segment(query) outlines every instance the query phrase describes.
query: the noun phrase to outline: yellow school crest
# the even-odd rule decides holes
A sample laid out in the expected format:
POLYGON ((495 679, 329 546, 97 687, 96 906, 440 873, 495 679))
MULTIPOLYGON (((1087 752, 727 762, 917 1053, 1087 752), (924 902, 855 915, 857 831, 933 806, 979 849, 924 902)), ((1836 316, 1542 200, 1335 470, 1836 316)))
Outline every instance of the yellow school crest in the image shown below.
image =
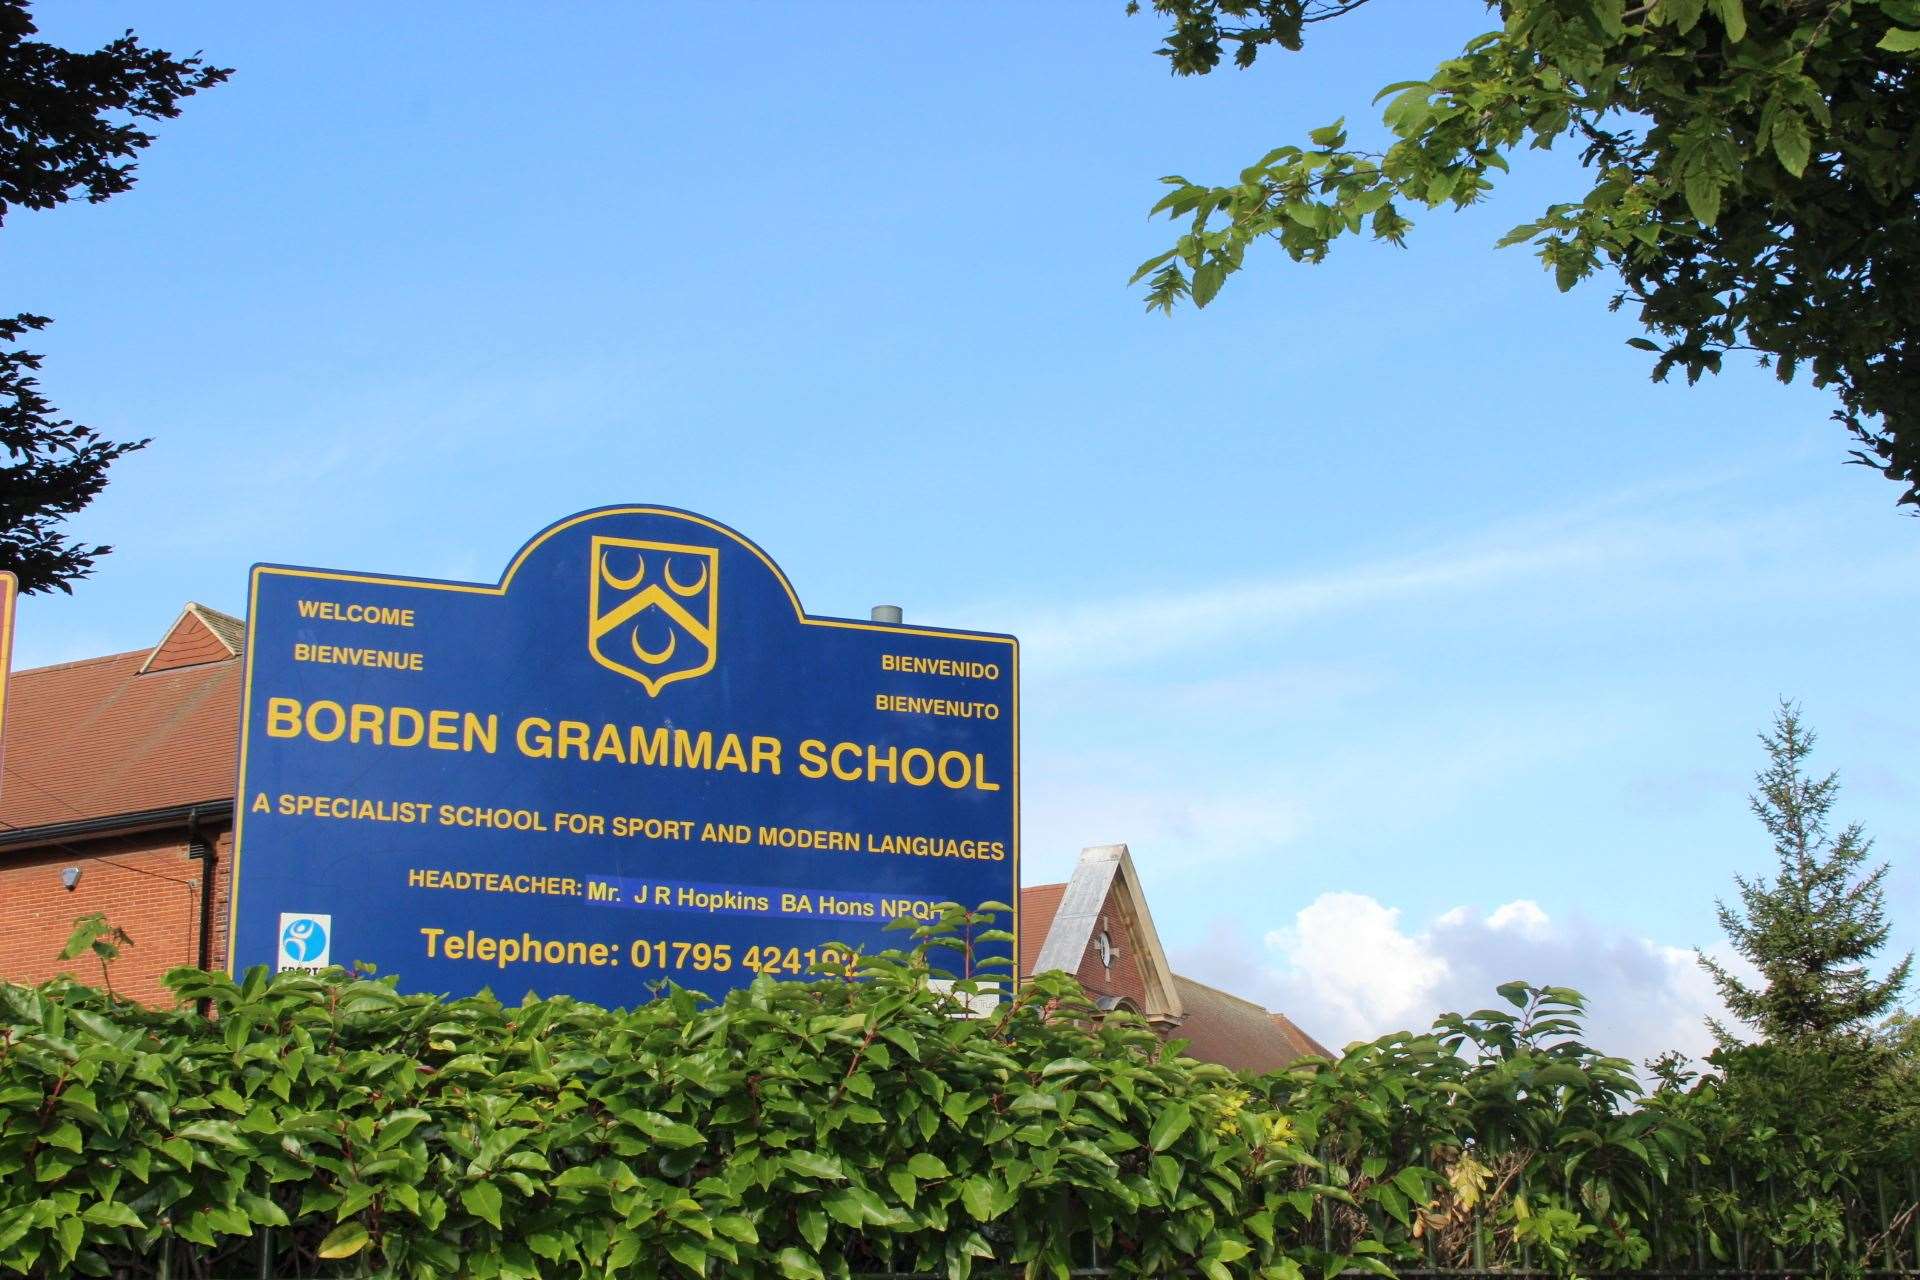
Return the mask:
POLYGON ((716 646, 718 552, 711 548, 596 535, 592 540, 589 649, 597 663, 636 680, 653 696, 670 682, 704 675, 715 666, 716 646))

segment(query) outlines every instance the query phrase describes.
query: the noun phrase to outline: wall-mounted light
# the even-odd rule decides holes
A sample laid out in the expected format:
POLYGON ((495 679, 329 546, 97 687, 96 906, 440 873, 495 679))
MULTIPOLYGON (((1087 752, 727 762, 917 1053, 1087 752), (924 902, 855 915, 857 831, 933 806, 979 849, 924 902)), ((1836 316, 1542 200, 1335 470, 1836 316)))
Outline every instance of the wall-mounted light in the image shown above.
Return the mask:
POLYGON ((76 887, 81 875, 81 870, 77 867, 69 866, 62 871, 61 877, 64 888, 69 892, 73 891, 76 887))

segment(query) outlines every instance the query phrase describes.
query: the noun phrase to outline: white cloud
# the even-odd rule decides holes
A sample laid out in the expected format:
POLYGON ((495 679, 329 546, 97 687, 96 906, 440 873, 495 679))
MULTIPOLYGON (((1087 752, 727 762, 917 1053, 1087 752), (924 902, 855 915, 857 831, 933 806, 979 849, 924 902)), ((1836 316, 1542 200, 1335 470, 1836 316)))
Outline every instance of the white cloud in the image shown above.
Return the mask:
POLYGON ((1705 1020, 1725 1013, 1711 982, 1691 950, 1579 919, 1556 920, 1536 900, 1516 899, 1485 912, 1469 906, 1454 907, 1416 930, 1403 925, 1402 912, 1360 892, 1328 892, 1299 910, 1289 924, 1266 933, 1258 957, 1232 938, 1176 954, 1175 966, 1281 1010, 1332 1047, 1404 1029, 1424 1029, 1443 1011, 1466 1012, 1498 1003, 1494 987, 1515 979, 1579 989, 1588 1000, 1587 1043, 1637 1063, 1670 1048, 1698 1057, 1712 1047, 1705 1020))
MULTIPOLYGON (((1548 932, 1549 918, 1539 904, 1529 899, 1520 899, 1502 905, 1487 917, 1487 927, 1492 930, 1513 932, 1530 940, 1537 941, 1545 939, 1548 932)), ((1454 921, 1455 925, 1468 924, 1469 917, 1454 921)))
MULTIPOLYGON (((1281 960, 1282 968, 1269 970, 1269 975, 1289 984, 1298 983, 1315 992, 1332 1025, 1352 1028, 1396 1026, 1420 1020, 1452 973, 1448 960, 1399 928, 1400 910, 1386 907, 1365 893, 1325 893, 1297 914, 1293 925, 1267 933, 1265 940, 1270 956, 1281 960)), ((1298 1001, 1281 1007, 1298 1021, 1298 1001)), ((1349 1032, 1343 1039, 1361 1038, 1349 1032)))

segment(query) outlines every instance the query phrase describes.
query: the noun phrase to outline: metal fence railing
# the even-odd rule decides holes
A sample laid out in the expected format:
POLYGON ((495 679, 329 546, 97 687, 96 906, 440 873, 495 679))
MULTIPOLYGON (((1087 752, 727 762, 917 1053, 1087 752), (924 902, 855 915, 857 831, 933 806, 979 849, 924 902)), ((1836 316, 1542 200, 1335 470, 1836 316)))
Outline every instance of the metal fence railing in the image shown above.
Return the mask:
MULTIPOLYGON (((349 1277, 379 1277, 378 1263, 363 1259, 333 1262, 296 1258, 275 1249, 271 1231, 252 1242, 251 1257, 241 1257, 242 1249, 219 1253, 179 1248, 150 1260, 154 1280, 328 1280, 349 1277)), ((1749 1268, 1647 1268, 1612 1270, 1582 1269, 1580 1274, 1590 1280, 1821 1280, 1835 1276, 1848 1280, 1916 1280, 1920 1271, 1908 1266, 1889 1268, 1858 1267, 1831 1257, 1823 1267, 1749 1268)), ((1425 1267, 1396 1269, 1397 1280, 1564 1280, 1564 1274, 1542 1269, 1489 1267, 1456 1269, 1425 1267)), ((1070 1280, 1103 1280, 1131 1273, 1128 1268, 1105 1265, 1097 1250, 1088 1248, 1069 1271, 1070 1280)), ((855 1270, 852 1280, 948 1280, 945 1272, 855 1270)), ((982 1260, 971 1273, 980 1280, 1023 1275, 1025 1269, 982 1260)), ((1351 1280, 1369 1273, 1347 1272, 1351 1280)))
MULTIPOLYGON (((1786 1227, 1809 1212, 1791 1193, 1743 1183, 1736 1169, 1716 1175, 1711 1196, 1695 1174, 1654 1213, 1636 1224, 1650 1248, 1639 1267, 1609 1268, 1588 1263, 1578 1269, 1587 1280, 1798 1280, 1802 1277, 1838 1277, 1844 1280, 1920 1280, 1920 1168, 1896 1169, 1858 1176, 1844 1193, 1836 1188, 1821 1198, 1822 1231, 1786 1227)), ((1415 1243, 1375 1206, 1338 1209, 1323 1196, 1300 1241, 1336 1254, 1361 1237, 1398 1241, 1420 1255, 1395 1271, 1400 1280, 1545 1280, 1564 1273, 1543 1268, 1537 1252, 1494 1228, 1478 1215, 1457 1224, 1443 1246, 1431 1230, 1415 1243)), ((158 1253, 114 1269, 115 1280, 324 1280, 381 1275, 375 1258, 319 1259, 311 1232, 262 1228, 252 1235, 209 1248, 179 1240, 158 1253)), ((1123 1259, 1102 1252, 1089 1233, 1079 1238, 1070 1275, 1078 1280, 1096 1280, 1128 1272, 1123 1259)), ((946 1280, 946 1275, 879 1270, 850 1255, 855 1280, 946 1280)), ((972 1272, 983 1280, 1021 1272, 982 1258, 972 1272)))
MULTIPOLYGON (((1823 1280, 1828 1273, 1804 1270, 1726 1270, 1701 1271, 1683 1270, 1649 1270, 1582 1272, 1582 1276, 1603 1276, 1610 1280, 1823 1280)), ((315 1280, 319 1277, 380 1277, 381 1271, 364 1266, 357 1270, 349 1268, 307 1271, 232 1270, 156 1271, 164 1280, 315 1280)), ((1565 1280, 1557 1273, 1544 1271, 1496 1270, 1403 1270, 1395 1273, 1399 1280, 1565 1280)), ((1914 1280, 1920 1271, 1868 1269, 1840 1271, 1845 1280, 1914 1280)), ((948 1280, 944 1272, 872 1272, 853 1272, 853 1280, 948 1280)), ((1127 1273, 1109 1267, 1077 1266, 1068 1271, 1069 1280, 1109 1280, 1127 1273)), ((1024 1269, 981 1265, 971 1273, 978 1280, 995 1280, 1024 1275, 1024 1269)), ((1343 1280, 1359 1280, 1370 1273, 1348 1272, 1343 1280)), ((1189 1274, 1199 1280, 1202 1273, 1195 1271, 1189 1274)))

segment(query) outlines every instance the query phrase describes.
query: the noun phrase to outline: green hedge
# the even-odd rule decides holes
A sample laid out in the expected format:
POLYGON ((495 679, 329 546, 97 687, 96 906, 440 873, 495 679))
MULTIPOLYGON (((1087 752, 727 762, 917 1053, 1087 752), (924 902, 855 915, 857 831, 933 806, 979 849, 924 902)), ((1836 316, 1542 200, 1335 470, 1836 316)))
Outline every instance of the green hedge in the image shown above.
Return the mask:
POLYGON ((929 986, 926 955, 952 938, 923 929, 916 950, 863 959, 859 980, 763 981, 716 1004, 678 988, 628 1012, 550 1001, 437 1000, 345 974, 225 977, 180 969, 169 978, 181 1006, 150 1011, 68 981, 0 991, 0 1273, 153 1275, 164 1251, 177 1275, 254 1273, 265 1228, 280 1273, 506 1276, 829 1276, 914 1270, 957 1278, 991 1265, 1056 1276, 1093 1255, 1122 1275, 1321 1277, 1399 1267, 1525 1267, 1555 1271, 1768 1263, 1829 1272, 1913 1264, 1910 1224, 1911 1077, 1892 1111, 1844 1092, 1838 1057, 1729 1059, 1718 1074, 1643 1094, 1629 1066, 1581 1043, 1577 994, 1513 983, 1491 1008, 1254 1080, 1182 1057, 1131 1016, 1099 1016, 1069 978, 1042 974, 986 1018, 959 1017, 973 982, 946 993, 929 986))
POLYGON ((1428 1034, 1399 1033, 1351 1047, 1335 1062, 1254 1082, 1263 1105, 1302 1118, 1327 1166, 1327 1180, 1345 1187, 1360 1203, 1332 1211, 1353 1237, 1383 1239, 1393 1256, 1419 1268, 1543 1270, 1563 1275, 1600 1271, 1773 1271, 1848 1276, 1865 1269, 1912 1272, 1920 1260, 1920 1038, 1898 1023, 1884 1037, 1836 1036, 1799 1045, 1723 1047, 1698 1074, 1679 1069, 1669 1057, 1647 1065, 1656 1087, 1646 1092, 1633 1065, 1582 1042, 1582 997, 1566 988, 1502 985, 1502 1007, 1441 1016, 1428 1034), (1386 1185, 1407 1164, 1424 1165, 1445 1183, 1424 1205, 1386 1185))
MULTIPOLYGON (((1241 1088, 1232 1073, 1175 1056, 1135 1019, 1100 1019, 1066 978, 1039 978, 989 1018, 956 1017, 972 982, 951 993, 930 989, 922 952, 865 959, 859 981, 762 982, 715 1005, 681 989, 627 1012, 553 999, 519 1005, 398 995, 387 982, 254 971, 242 983, 185 969, 169 977, 182 1009, 148 1012, 69 983, 2 990, 9 1027, 0 1031, 0 1267, 46 1274, 144 1269, 172 1241, 215 1257, 265 1226, 276 1228, 292 1262, 338 1259, 338 1269, 426 1276, 705 1275, 817 1277, 867 1270, 928 1270, 959 1278, 990 1257, 1063 1273, 1078 1235, 1095 1234, 1115 1261, 1147 1274, 1197 1267, 1215 1278, 1270 1264, 1292 1275, 1288 1237, 1313 1211, 1314 1164, 1300 1132, 1241 1088)), ((1361 1257, 1301 1260, 1319 1268, 1369 1264, 1361 1257)))

